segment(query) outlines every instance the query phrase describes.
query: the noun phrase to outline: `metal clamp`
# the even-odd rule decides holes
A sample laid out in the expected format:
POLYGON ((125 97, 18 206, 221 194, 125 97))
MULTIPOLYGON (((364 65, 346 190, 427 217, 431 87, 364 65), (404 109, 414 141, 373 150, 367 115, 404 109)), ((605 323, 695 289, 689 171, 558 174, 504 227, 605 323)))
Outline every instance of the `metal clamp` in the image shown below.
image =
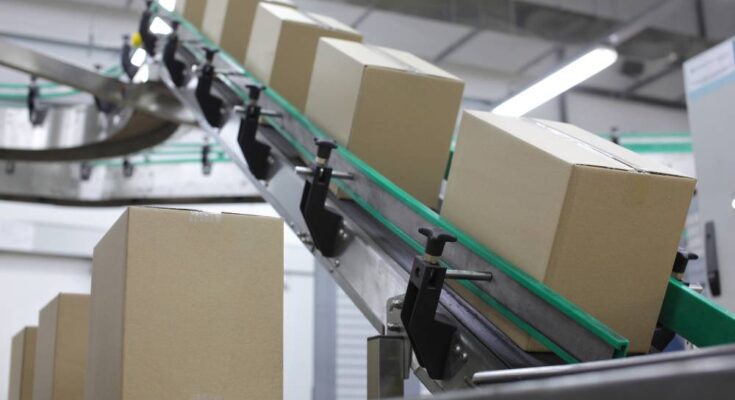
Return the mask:
POLYGON ((205 47, 204 50, 206 54, 206 60, 199 70, 199 77, 195 93, 196 98, 201 108, 203 114, 206 120, 212 127, 219 128, 223 125, 225 118, 224 101, 220 98, 212 94, 212 85, 215 78, 215 68, 213 64, 214 58, 216 54, 219 50, 205 47))
POLYGON ((237 109, 243 114, 241 119, 238 134, 237 141, 244 158, 247 162, 250 171, 256 179, 262 180, 266 178, 268 170, 271 147, 256 139, 262 108, 257 104, 262 91, 265 87, 257 85, 247 85, 249 92, 249 101, 246 107, 237 109))
POLYGON ((459 348, 461 353, 460 341, 456 334, 457 328, 452 324, 444 321, 441 315, 437 315, 437 308, 445 279, 491 280, 493 275, 479 272, 469 273, 465 271, 457 272, 449 271, 438 263, 446 243, 457 241, 455 237, 446 233, 436 232, 429 228, 420 228, 419 232, 427 238, 424 256, 415 256, 401 312, 401 320, 419 364, 426 369, 427 374, 433 379, 444 379, 451 347, 459 348))
POLYGON ((168 71, 172 81, 176 87, 181 87, 185 85, 187 80, 186 71, 186 63, 176 59, 176 54, 179 44, 179 40, 178 29, 181 23, 177 20, 171 21, 172 32, 168 37, 163 53, 163 62, 168 71))
POLYGON ((212 163, 210 159, 211 147, 207 141, 202 147, 201 157, 202 169, 202 173, 205 175, 210 175, 212 170, 212 163))
POLYGON ((40 104, 40 89, 37 83, 37 77, 33 74, 31 77, 31 81, 28 87, 27 103, 29 114, 29 120, 33 126, 37 126, 42 125, 49 110, 40 104))
POLYGON ((156 35, 150 32, 150 26, 154 16, 152 8, 153 2, 152 0, 146 0, 146 5, 140 19, 138 32, 141 38, 143 48, 149 56, 153 57, 155 54, 157 39, 156 35))
POLYGON ((339 233, 344 218, 325 204, 333 171, 327 164, 332 150, 338 146, 332 141, 324 140, 315 140, 318 147, 316 159, 311 178, 306 180, 300 203, 300 210, 311 235, 315 247, 326 257, 333 257, 336 252, 336 246, 339 233))

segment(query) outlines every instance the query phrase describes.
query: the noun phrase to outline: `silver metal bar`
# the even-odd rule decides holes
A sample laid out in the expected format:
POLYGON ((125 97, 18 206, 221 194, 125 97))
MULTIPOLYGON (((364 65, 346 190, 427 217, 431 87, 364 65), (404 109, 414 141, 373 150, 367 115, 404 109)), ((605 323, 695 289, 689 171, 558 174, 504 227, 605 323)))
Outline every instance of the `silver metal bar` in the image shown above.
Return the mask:
POLYGON ((0 64, 10 68, 43 78, 78 89, 114 103, 132 107, 156 117, 179 123, 193 123, 193 118, 191 112, 173 99, 164 87, 156 83, 126 84, 118 80, 67 63, 30 49, 19 46, 5 40, 0 40, 0 64))
MULTIPOLYGON (((332 171, 332 178, 346 180, 350 180, 354 179, 354 175, 340 171, 332 171)), ((299 175, 304 176, 310 176, 313 172, 311 168, 302 166, 295 166, 295 170, 299 175)))
POLYGON ((687 360, 696 357, 706 357, 711 355, 727 353, 735 357, 735 346, 725 346, 698 350, 693 352, 685 351, 627 358, 567 365, 563 365, 495 371, 478 372, 472 377, 472 382, 477 385, 493 384, 516 381, 523 381, 578 374, 631 368, 637 366, 645 366, 687 360))
POLYGON ((730 400, 735 389, 735 349, 732 345, 717 348, 675 353, 671 355, 643 356, 629 359, 634 362, 622 368, 604 369, 593 369, 575 374, 544 379, 533 379, 516 382, 497 383, 480 387, 476 389, 453 392, 432 397, 433 400, 469 400, 482 399, 505 400, 550 400, 554 399, 577 400, 617 400, 621 399, 642 400, 652 399, 687 400, 698 398, 713 400, 730 400), (647 359, 659 361, 642 362, 647 359))
POLYGON ((471 271, 453 270, 447 270, 445 277, 447 279, 463 279, 475 281, 491 281, 493 277, 491 273, 471 271))

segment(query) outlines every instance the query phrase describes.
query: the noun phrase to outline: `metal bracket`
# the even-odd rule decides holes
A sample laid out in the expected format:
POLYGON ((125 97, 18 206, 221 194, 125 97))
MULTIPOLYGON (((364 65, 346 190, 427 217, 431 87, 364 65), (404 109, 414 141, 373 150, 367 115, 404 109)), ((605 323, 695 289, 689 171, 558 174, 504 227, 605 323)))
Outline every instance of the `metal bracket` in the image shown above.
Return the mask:
POLYGON ((152 57, 155 55, 157 37, 150 32, 150 26, 154 16, 153 10, 152 9, 153 1, 149 0, 146 0, 146 4, 140 20, 138 32, 142 41, 142 46, 146 53, 152 57))
POLYGON ((210 159, 211 147, 209 143, 205 143, 202 147, 201 161, 202 163, 202 173, 205 175, 210 175, 212 170, 212 163, 210 159))
POLYGON ((721 289, 716 240, 714 221, 708 221, 705 225, 705 244, 706 264, 707 274, 710 291, 713 297, 717 297, 721 295, 721 289))
POLYGON ((262 180, 267 177, 271 147, 256 139, 261 113, 261 107, 257 104, 260 94, 264 87, 256 85, 247 85, 249 92, 249 101, 246 107, 237 109, 244 115, 241 119, 238 134, 237 141, 243 156, 246 160, 250 171, 256 179, 262 180))
POLYGON ((41 106, 40 101, 40 90, 37 83, 37 77, 33 75, 31 77, 31 82, 28 88, 27 103, 29 114, 29 120, 33 126, 37 126, 42 125, 49 110, 41 106))
POLYGON ((133 50, 130 41, 130 35, 122 35, 123 43, 121 50, 121 65, 123 70, 127 76, 130 81, 137 73, 139 68, 132 63, 131 59, 133 54, 133 50))
POLYGON ((336 252, 336 248, 339 232, 342 226, 343 217, 330 208, 326 206, 326 200, 331 180, 333 170, 327 164, 331 151, 337 147, 334 142, 326 140, 317 140, 318 151, 315 164, 312 171, 312 178, 306 180, 300 204, 300 209, 310 233, 316 248, 326 257, 333 257, 336 252))
POLYGON ((225 119, 224 102, 221 98, 212 94, 212 85, 215 78, 215 68, 213 64, 214 57, 219 50, 210 48, 204 48, 206 55, 206 60, 204 64, 200 69, 200 73, 195 92, 195 96, 199 104, 206 121, 214 128, 220 128, 223 124, 225 119))
POLYGON ((186 71, 187 64, 175 58, 179 43, 178 29, 180 25, 180 21, 174 20, 171 22, 172 32, 168 37, 163 53, 163 62, 168 71, 172 81, 176 87, 181 87, 185 85, 187 80, 186 71))
MULTIPOLYGON (((651 351, 663 352, 666 347, 673 341, 677 333, 659 323, 655 329, 651 345, 651 351)), ((679 248, 676 254, 672 270, 672 276, 682 282, 689 261, 698 259, 699 258, 697 254, 689 252, 685 249, 679 248)))
POLYGON ((443 379, 447 373, 455 368, 446 368, 449 364, 457 365, 449 362, 450 349, 455 348, 455 354, 460 356, 461 361, 466 361, 467 355, 463 353, 460 338, 456 334, 457 328, 436 313, 445 279, 492 280, 492 274, 464 271, 452 273, 438 263, 446 243, 457 241, 454 236, 444 233, 436 232, 428 228, 422 228, 418 231, 427 237, 425 254, 414 258, 412 269, 401 312, 401 320, 418 362, 432 379, 443 379))

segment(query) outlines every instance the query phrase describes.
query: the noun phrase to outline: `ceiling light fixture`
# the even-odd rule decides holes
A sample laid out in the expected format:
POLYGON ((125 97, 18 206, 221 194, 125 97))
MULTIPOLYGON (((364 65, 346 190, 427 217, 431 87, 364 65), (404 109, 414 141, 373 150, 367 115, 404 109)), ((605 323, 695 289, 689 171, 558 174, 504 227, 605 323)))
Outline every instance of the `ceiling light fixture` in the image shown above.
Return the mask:
POLYGON ((174 11, 176 4, 177 0, 158 0, 158 4, 166 10, 169 11, 174 11))
POLYGON ((132 64, 137 67, 141 67, 145 62, 147 55, 144 49, 140 48, 137 48, 131 57, 131 64, 132 64))
POLYGON ((171 34, 173 31, 172 27, 159 17, 155 17, 151 23, 149 27, 150 32, 154 34, 165 35, 171 34))
POLYGON ((538 107, 582 82, 597 74, 611 65, 618 59, 618 53, 614 49, 606 47, 598 47, 588 52, 537 82, 494 108, 492 112, 496 114, 515 117, 519 117, 538 107))

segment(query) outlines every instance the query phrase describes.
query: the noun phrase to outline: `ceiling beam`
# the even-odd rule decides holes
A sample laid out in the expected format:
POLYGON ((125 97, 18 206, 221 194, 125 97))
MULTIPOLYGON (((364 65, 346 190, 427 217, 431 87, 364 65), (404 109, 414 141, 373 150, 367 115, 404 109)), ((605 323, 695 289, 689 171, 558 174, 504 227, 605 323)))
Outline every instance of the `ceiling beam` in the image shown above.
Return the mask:
POLYGON ((481 33, 484 29, 477 27, 472 28, 466 33, 440 51, 433 61, 435 63, 439 63, 445 59, 450 55, 466 44, 481 33))

